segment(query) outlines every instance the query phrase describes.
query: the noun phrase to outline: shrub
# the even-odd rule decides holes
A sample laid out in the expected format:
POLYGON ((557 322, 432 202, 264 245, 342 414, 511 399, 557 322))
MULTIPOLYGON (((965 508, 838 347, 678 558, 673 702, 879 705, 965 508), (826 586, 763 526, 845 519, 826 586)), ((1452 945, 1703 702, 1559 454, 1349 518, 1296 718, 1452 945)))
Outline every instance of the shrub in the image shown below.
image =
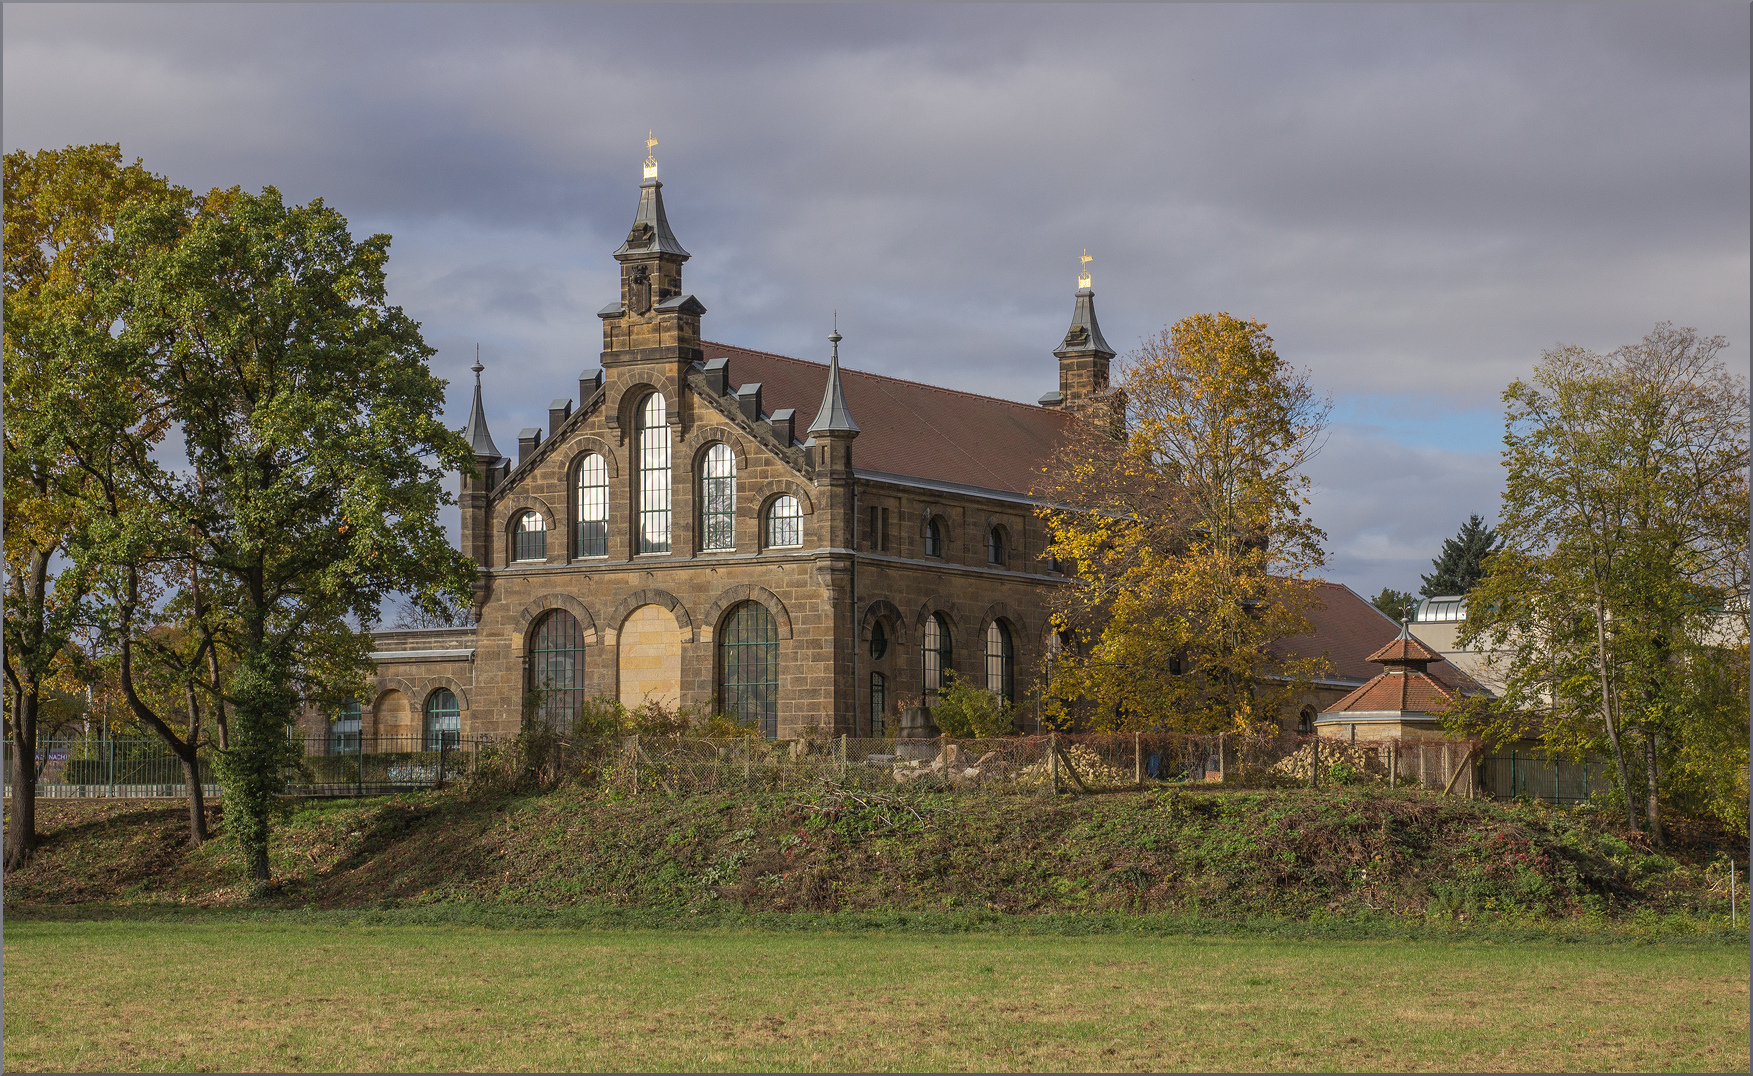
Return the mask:
POLYGON ((1012 735, 1013 729, 1012 706, 997 695, 976 686, 970 681, 946 670, 944 674, 945 684, 939 692, 938 703, 932 710, 932 722, 947 736, 962 738, 977 738, 1012 735))

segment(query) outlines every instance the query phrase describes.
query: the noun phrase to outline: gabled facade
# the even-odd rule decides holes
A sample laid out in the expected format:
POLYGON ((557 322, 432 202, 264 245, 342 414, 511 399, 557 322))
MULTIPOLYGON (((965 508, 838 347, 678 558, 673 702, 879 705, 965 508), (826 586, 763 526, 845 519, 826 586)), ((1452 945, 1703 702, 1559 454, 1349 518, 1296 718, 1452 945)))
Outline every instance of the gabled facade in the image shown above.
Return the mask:
MULTIPOLYGON (((377 633, 378 693, 362 715, 365 735, 511 735, 531 718, 566 723, 584 699, 605 694, 633 707, 648 699, 741 715, 769 736, 894 734, 907 703, 932 697, 949 669, 1013 700, 1026 730, 1035 722, 1036 676, 1049 641, 1048 598, 1065 580, 1044 552, 1048 543, 1031 491, 1047 459, 1079 421, 1122 432, 1124 404, 1108 387, 1112 350, 1101 336, 1088 275, 1079 278, 1070 329, 1056 350, 1061 387, 1033 406, 841 368, 836 331, 824 363, 790 358, 703 340, 704 304, 684 289, 685 251, 668 222, 655 161, 648 159, 632 228, 613 256, 621 267, 619 298, 602 309, 601 365, 580 375, 576 393, 551 402, 547 427, 521 431, 514 459, 503 456, 486 425, 480 364, 467 428, 479 473, 461 481, 461 547, 479 564, 472 628, 377 633)), ((1394 628, 1347 589, 1330 587, 1321 630, 1292 649, 1330 654, 1349 670, 1394 628)), ((1308 717, 1368 677, 1344 672, 1320 684, 1301 706, 1308 717)))

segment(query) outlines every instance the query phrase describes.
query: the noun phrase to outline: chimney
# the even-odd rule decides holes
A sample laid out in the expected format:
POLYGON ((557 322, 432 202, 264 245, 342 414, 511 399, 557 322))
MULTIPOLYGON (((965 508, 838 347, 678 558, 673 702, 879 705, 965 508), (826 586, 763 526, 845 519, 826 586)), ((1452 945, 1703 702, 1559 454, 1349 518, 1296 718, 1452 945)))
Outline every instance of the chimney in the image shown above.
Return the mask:
POLYGON ((553 437, 558 433, 560 428, 570 416, 572 409, 572 403, 570 399, 560 398, 552 401, 549 410, 549 437, 553 437))
POLYGON ((791 408, 783 408, 776 411, 768 418, 774 433, 775 438, 782 447, 788 448, 792 446, 795 438, 795 411, 791 408))
POLYGON ((602 386, 603 372, 600 368, 593 371, 580 372, 579 381, 579 403, 581 407, 585 405, 602 386))
POLYGON ((729 380, 728 357, 720 356, 708 360, 702 368, 708 385, 714 393, 723 396, 729 391, 729 380))
POLYGON ((737 397, 742 414, 752 423, 760 420, 761 414, 761 384, 757 382, 741 386, 737 390, 737 397))
POLYGON ((542 432, 540 428, 526 428, 520 432, 518 443, 518 465, 521 466, 542 441, 542 432))

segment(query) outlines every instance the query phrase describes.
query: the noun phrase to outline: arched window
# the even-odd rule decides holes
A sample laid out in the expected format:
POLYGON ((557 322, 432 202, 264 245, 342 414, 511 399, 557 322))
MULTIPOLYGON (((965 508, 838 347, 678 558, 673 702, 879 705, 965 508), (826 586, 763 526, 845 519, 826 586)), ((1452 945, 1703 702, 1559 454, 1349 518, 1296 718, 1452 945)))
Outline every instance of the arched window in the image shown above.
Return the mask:
POLYGON ((427 697, 424 710, 425 750, 438 750, 447 745, 455 747, 460 740, 460 712, 457 699, 453 692, 446 688, 440 688, 427 697))
POLYGON ((361 748, 362 722, 361 706, 357 701, 350 700, 339 708, 332 720, 330 735, 330 754, 337 754, 358 752, 361 748))
POLYGON ((986 633, 986 653, 985 670, 986 688, 1008 702, 1014 702, 1014 685, 1015 655, 1011 633, 1002 621, 994 620, 989 626, 986 633))
POLYGON ((886 717, 886 677, 882 672, 872 672, 870 678, 870 735, 874 738, 880 738, 885 735, 886 717))
POLYGON ((1316 709, 1312 706, 1304 706, 1299 714, 1298 732, 1303 735, 1311 735, 1314 731, 1314 723, 1316 719, 1316 709))
POLYGON ((779 651, 777 626, 771 613, 759 602, 745 601, 735 606, 726 616, 718 632, 720 708, 743 722, 754 724, 766 738, 777 738, 778 673, 779 651))
POLYGON ((701 473, 700 510, 701 522, 701 549, 707 551, 729 551, 735 549, 736 465, 734 453, 728 445, 721 442, 711 446, 704 457, 701 473))
POLYGON ((519 519, 514 532, 514 559, 519 562, 530 561, 541 561, 546 559, 546 528, 542 513, 531 511, 523 514, 519 519))
POLYGON ((925 534, 925 555, 932 557, 942 557, 944 553, 944 540, 941 526, 939 520, 934 517, 928 521, 925 534))
POLYGON ((953 653, 950 630, 940 614, 934 614, 925 621, 922 646, 924 696, 928 704, 936 701, 938 691, 943 687, 943 673, 953 667, 953 653))
POLYGON ((554 729, 569 730, 585 695, 584 686, 585 658, 584 639, 580 625, 570 613, 562 609, 549 611, 537 624, 530 638, 527 666, 528 711, 531 721, 541 721, 554 729))
POLYGON ((576 473, 574 557, 602 557, 608 554, 608 529, 609 505, 606 463, 603 456, 594 453, 581 461, 576 473))
POLYGON ((768 511, 766 544, 770 549, 802 546, 802 513, 799 501, 791 495, 782 495, 774 500, 768 511))
POLYGON ((637 422, 638 489, 637 494, 639 523, 638 553, 668 553, 671 548, 671 444, 666 402, 661 393, 651 393, 640 404, 637 422))
POLYGON ((987 555, 989 564, 1003 566, 1006 562, 1006 532, 1002 526, 995 525, 988 530, 986 543, 987 547, 987 555))
POLYGON ((882 621, 878 620, 873 623, 870 636, 869 653, 873 661, 880 660, 884 657, 888 648, 887 632, 882 621))

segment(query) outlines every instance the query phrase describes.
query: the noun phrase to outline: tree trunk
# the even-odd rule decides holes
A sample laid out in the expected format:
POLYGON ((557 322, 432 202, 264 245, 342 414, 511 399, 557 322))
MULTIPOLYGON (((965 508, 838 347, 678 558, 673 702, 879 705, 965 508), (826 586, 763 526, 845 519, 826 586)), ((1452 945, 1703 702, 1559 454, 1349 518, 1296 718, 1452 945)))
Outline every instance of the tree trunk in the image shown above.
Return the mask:
POLYGON ((1605 639, 1606 612, 1597 584, 1595 594, 1596 631, 1597 637, 1597 665, 1602 693, 1601 708, 1610 742, 1620 786, 1625 799, 1628 823, 1633 830, 1638 828, 1634 802, 1618 726, 1613 709, 1613 698, 1605 639))
POLYGON ((1665 846, 1658 802, 1658 772, 1656 734, 1655 729, 1647 729, 1644 736, 1644 753, 1647 787, 1646 819, 1652 844, 1659 849, 1665 846))
POLYGON ((198 847, 209 838, 204 812, 203 786, 200 779, 198 755, 191 749, 188 755, 181 759, 184 770, 190 816, 190 847, 198 847))
POLYGON ((14 739, 11 812, 6 835, 4 871, 9 873, 28 864, 32 859, 40 841, 35 824, 38 769, 36 763, 37 710, 40 696, 37 682, 27 676, 15 696, 16 704, 12 725, 14 739))

